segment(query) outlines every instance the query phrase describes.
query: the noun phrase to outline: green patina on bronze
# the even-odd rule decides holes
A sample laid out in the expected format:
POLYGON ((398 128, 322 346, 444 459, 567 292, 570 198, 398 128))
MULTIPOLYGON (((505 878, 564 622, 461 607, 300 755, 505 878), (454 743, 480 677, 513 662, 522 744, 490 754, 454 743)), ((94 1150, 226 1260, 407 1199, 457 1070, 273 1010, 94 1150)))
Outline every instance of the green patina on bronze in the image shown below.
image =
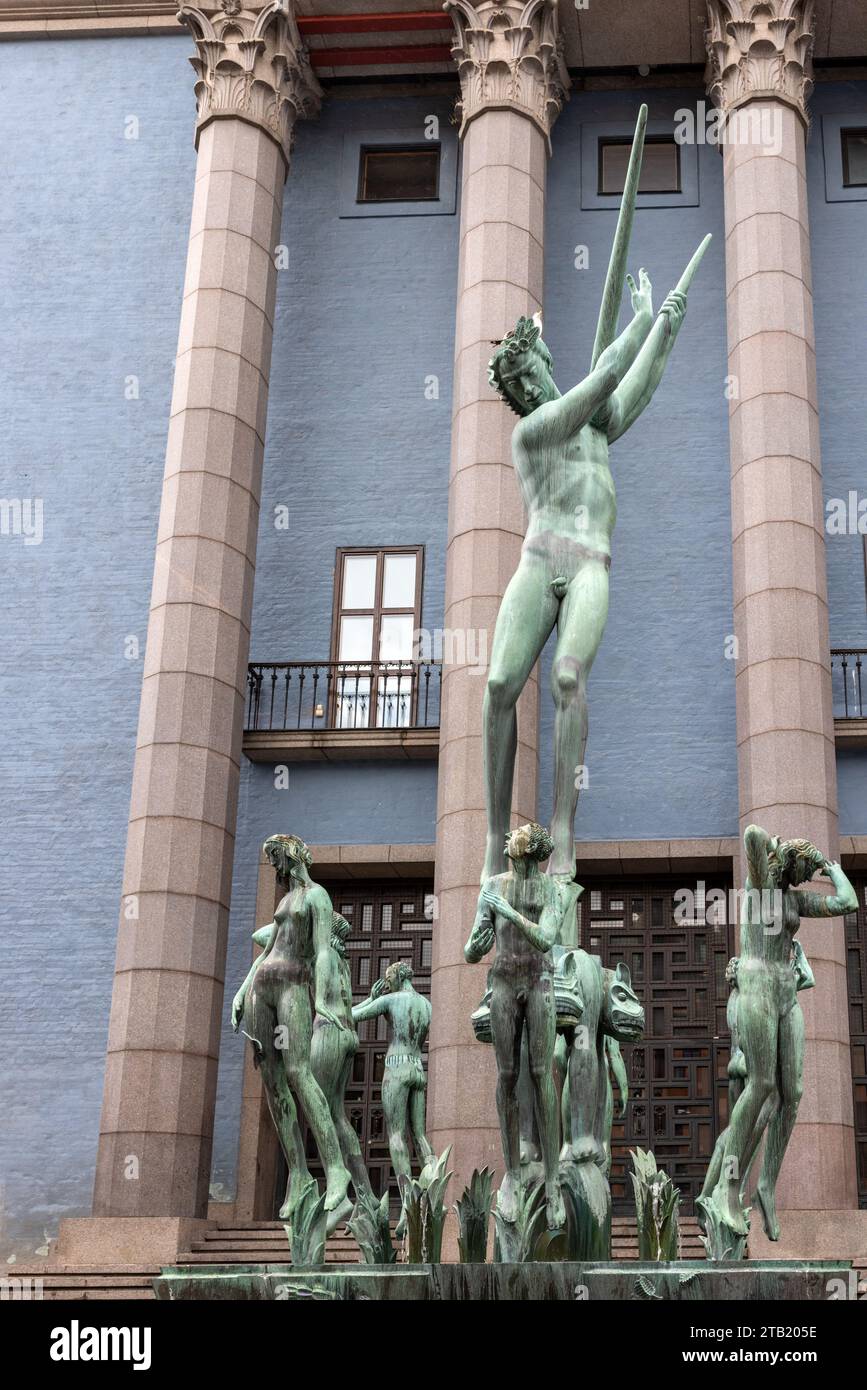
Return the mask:
POLYGON ((741 910, 740 955, 728 970, 733 987, 727 1011, 733 1046, 729 1065, 730 1122, 717 1142, 696 1209, 711 1259, 741 1259, 750 1227, 747 1194, 750 1172, 763 1137, 767 1140, 756 1192, 766 1236, 776 1242, 780 1233, 775 1204, 776 1183, 797 1115, 802 1085, 805 1021, 796 994, 815 983, 806 956, 793 939, 803 917, 830 917, 857 911, 857 896, 839 864, 827 861, 816 847, 803 839, 781 841, 753 824, 744 833, 747 875, 741 910), (836 892, 828 896, 799 889, 817 872, 829 879, 836 892))
POLYGON ((553 852, 548 873, 575 876, 574 822, 587 733, 587 682, 607 621, 611 539, 616 517, 615 489, 609 466, 609 448, 643 412, 658 386, 685 314, 687 290, 710 238, 704 240, 678 283, 654 319, 650 279, 642 269, 637 283, 625 273, 647 112, 641 107, 604 294, 590 375, 564 394, 554 382, 552 359, 537 322, 523 317, 498 345, 489 367, 490 381, 520 418, 512 437, 513 462, 527 511, 528 523, 519 566, 503 596, 496 624, 484 706, 484 770, 487 816, 487 843, 483 879, 491 878, 501 870, 504 838, 508 830, 517 739, 516 706, 521 693, 552 631, 558 630, 551 682, 555 702, 553 852), (624 282, 631 293, 633 320, 618 338, 616 331, 624 282))
POLYGON ((407 1264, 438 1264, 441 1258, 443 1231, 447 1212, 444 1202, 445 1191, 453 1174, 446 1168, 451 1151, 450 1145, 435 1162, 427 1164, 418 1178, 405 1179, 401 1186, 407 1238, 407 1264))
POLYGON ((558 973, 569 979, 582 1004, 579 1022, 564 1028, 558 1040, 557 1063, 563 1079, 562 1104, 563 1143, 560 1156, 560 1170, 572 1203, 567 1205, 568 1259, 596 1259, 610 1257, 611 1203, 609 1181, 613 1097, 611 1079, 611 1044, 639 1042, 644 1031, 644 1010, 632 987, 628 968, 621 962, 613 969, 604 968, 599 958, 579 949, 558 952, 558 973))
POLYGON ((334 911, 328 961, 323 964, 321 998, 331 1017, 317 1015, 314 1024, 311 1052, 311 1066, 314 1076, 327 1100, 345 1164, 351 1175, 356 1207, 347 1201, 336 1210, 330 1230, 353 1211, 348 1227, 357 1240, 364 1259, 371 1263, 387 1263, 395 1257, 391 1242, 387 1196, 383 1202, 374 1196, 356 1132, 348 1120, 345 1109, 345 1095, 358 1045, 358 1035, 353 1021, 351 975, 347 955, 347 941, 351 933, 351 926, 344 917, 334 911))
POLYGON ((537 1301, 594 1302, 598 1300, 707 1302, 718 1301, 844 1300, 855 1276, 847 1262, 744 1262, 722 1266, 703 1261, 685 1261, 667 1266, 652 1262, 631 1261, 595 1263, 545 1260, 519 1263, 418 1265, 374 1267, 362 1265, 330 1266, 327 1273, 277 1264, 167 1267, 153 1281, 157 1299, 174 1301, 246 1299, 260 1301, 442 1301, 469 1302, 537 1301))
POLYGON ((405 1189, 412 1176, 411 1155, 413 1144, 423 1171, 435 1163, 435 1156, 425 1130, 426 1091, 427 1079, 423 1061, 423 1050, 430 1026, 431 1008, 429 1000, 415 991, 412 982, 412 968, 406 961, 397 961, 388 966, 384 978, 376 981, 367 1000, 351 1009, 354 1023, 381 1016, 389 1022, 391 1034, 386 1054, 381 1093, 391 1160, 401 1194, 403 1207, 396 1234, 402 1238, 406 1228, 405 1189))
POLYGON ((478 1039, 495 1043, 498 1068, 497 1104, 507 1171, 497 1199, 498 1245, 507 1261, 523 1258, 518 1251, 538 1251, 536 1185, 545 1182, 547 1231, 564 1233, 564 1240, 544 1258, 599 1259, 610 1253, 611 1200, 608 1180, 613 1102, 611 1067, 615 1067, 624 1108, 628 1086, 618 1043, 638 1041, 643 1035, 644 1013, 624 964, 606 970, 598 957, 562 944, 564 934, 573 939, 570 917, 580 888, 539 871, 553 844, 544 828, 531 823, 513 832, 506 844, 512 870, 483 883, 473 930, 464 951, 467 962, 476 963, 497 943, 497 957, 489 972, 487 994, 471 1018, 478 1039), (561 1087, 561 1105, 557 1105, 555 1076, 561 1087))
POLYGON ((530 823, 512 832, 505 843, 510 870, 485 880, 479 898, 476 917, 463 954, 469 963, 479 962, 497 943, 497 955, 489 974, 491 1031, 498 1069, 497 1102, 506 1172, 498 1194, 498 1209, 505 1222, 516 1222, 521 1204, 521 1168, 519 1066, 522 1037, 526 1038, 546 1191, 546 1219, 549 1230, 564 1227, 565 1215, 557 1167, 559 1143, 557 1100, 552 1071, 556 1036, 553 947, 558 941, 567 903, 560 884, 552 877, 541 874, 539 866, 551 855, 552 843, 545 828, 530 823))
POLYGON ((267 1100, 287 1165, 289 1178, 286 1199, 280 1213, 291 1241, 294 1216, 303 1200, 306 1209, 317 1186, 307 1167, 296 1102, 314 1138, 326 1177, 324 1208, 329 1230, 348 1212, 347 1192, 350 1182, 330 1104, 314 1074, 311 1058, 315 1022, 318 1029, 328 1024, 339 1033, 348 1027, 335 992, 335 953, 332 948, 333 908, 326 890, 312 880, 308 871, 312 861, 309 849, 298 836, 274 835, 265 842, 264 850, 286 892, 276 910, 273 922, 254 935, 263 948, 233 1001, 231 1015, 234 1030, 241 1029, 253 1044, 255 1061, 261 1069, 267 1100))
POLYGON ((486 1259, 494 1173, 486 1167, 481 1170, 475 1169, 467 1186, 454 1206, 459 1229, 458 1241, 459 1257, 462 1263, 484 1263, 486 1259))
POLYGON ((658 1168, 654 1154, 638 1148, 630 1151, 633 1162, 633 1170, 630 1174, 635 1199, 639 1260, 670 1261, 677 1259, 679 1251, 679 1215, 680 1192, 666 1173, 658 1168))

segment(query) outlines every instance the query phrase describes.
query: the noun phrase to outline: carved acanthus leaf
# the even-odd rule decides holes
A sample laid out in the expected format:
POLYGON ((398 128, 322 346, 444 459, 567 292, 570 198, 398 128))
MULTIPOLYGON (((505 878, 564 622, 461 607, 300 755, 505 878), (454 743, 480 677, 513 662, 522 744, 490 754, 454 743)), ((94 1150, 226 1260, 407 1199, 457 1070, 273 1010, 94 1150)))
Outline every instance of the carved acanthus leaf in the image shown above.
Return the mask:
POLYGON ((445 0, 444 8, 452 17, 456 37, 451 51, 458 69, 462 96, 457 108, 462 134, 468 123, 486 108, 513 108, 534 120, 547 137, 568 96, 569 78, 563 55, 563 37, 559 27, 556 0, 530 0, 526 3, 516 3, 512 0, 484 0, 476 7, 467 0, 445 0))
POLYGON ((246 7, 241 0, 221 0, 218 4, 209 3, 203 8, 182 4, 177 17, 192 31, 198 52, 190 60, 196 74, 197 132, 214 117, 236 115, 261 126, 279 142, 288 162, 291 152, 296 121, 317 113, 322 94, 297 26, 291 0, 272 0, 262 7, 246 7))
POLYGON ((814 32, 813 0, 707 0, 708 9, 707 50, 708 54, 707 83, 709 96, 726 114, 756 98, 769 97, 784 101, 798 110, 804 120, 808 120, 807 103, 812 87, 812 52, 814 32))

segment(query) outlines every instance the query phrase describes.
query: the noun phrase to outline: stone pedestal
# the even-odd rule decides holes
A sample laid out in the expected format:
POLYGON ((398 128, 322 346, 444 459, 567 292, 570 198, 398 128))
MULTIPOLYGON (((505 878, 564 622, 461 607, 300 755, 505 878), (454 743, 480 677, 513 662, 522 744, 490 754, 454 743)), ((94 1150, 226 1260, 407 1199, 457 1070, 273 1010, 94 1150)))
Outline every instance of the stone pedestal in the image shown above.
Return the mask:
POLYGON ((465 1302, 540 1301, 597 1302, 601 1300, 687 1302, 701 1304, 720 1301, 769 1302, 824 1300, 848 1283, 850 1271, 846 1262, 721 1262, 685 1261, 656 1263, 625 1261, 616 1263, 543 1262, 522 1264, 303 1267, 266 1265, 165 1268, 154 1282, 156 1296, 163 1301, 211 1300, 288 1301, 456 1301, 465 1302))

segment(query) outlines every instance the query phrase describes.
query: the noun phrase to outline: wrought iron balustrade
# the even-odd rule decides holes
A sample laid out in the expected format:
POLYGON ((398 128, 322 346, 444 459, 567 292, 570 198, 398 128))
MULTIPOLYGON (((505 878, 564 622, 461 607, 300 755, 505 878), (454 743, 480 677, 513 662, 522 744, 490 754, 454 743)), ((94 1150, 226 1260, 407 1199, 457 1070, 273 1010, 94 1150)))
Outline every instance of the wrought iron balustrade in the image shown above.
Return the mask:
POLYGON ((834 717, 839 719, 854 718, 867 718, 867 707, 863 697, 867 692, 867 671, 862 682, 862 665, 867 667, 867 648, 831 649, 831 667, 834 717))
POLYGON ((340 662, 303 662, 252 663, 248 666, 246 731, 397 729, 438 728, 440 719, 441 663, 432 661, 400 661, 340 662))

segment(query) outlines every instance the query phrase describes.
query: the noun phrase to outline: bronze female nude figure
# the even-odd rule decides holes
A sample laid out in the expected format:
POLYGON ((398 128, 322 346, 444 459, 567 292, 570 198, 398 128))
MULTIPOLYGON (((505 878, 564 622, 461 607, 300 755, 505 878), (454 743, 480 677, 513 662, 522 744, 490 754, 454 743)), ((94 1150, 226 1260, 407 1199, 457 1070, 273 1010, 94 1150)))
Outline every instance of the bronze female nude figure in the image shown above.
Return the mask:
POLYGON ((233 1001, 231 1016, 234 1030, 241 1028, 253 1045, 256 1062, 262 1068, 267 1100, 289 1170, 289 1186, 281 1217, 289 1222, 303 1193, 313 1181, 305 1162, 295 1100, 313 1135, 326 1177, 325 1211, 331 1228, 347 1210, 346 1200, 350 1177, 342 1159, 339 1141, 329 1105, 311 1069, 311 1049, 314 1021, 343 1029, 347 1026, 325 996, 331 969, 332 904, 326 890, 312 880, 308 871, 312 861, 309 849, 297 835, 273 835, 265 842, 264 850, 286 892, 275 912, 273 923, 262 930, 261 941, 267 933, 265 949, 255 962, 233 1001))
POLYGON ((696 1210, 714 1258, 740 1256, 749 1229, 748 1210, 745 1203, 749 1174, 763 1136, 767 1140, 757 1191, 766 1236, 776 1242, 780 1233, 775 1204, 776 1183, 796 1118, 801 1094, 804 1047, 804 1020, 796 992, 812 985, 812 973, 801 950, 795 948, 794 938, 802 917, 832 917, 857 910, 857 897, 840 864, 827 861, 816 847, 804 839, 781 841, 753 824, 744 833, 748 877, 741 910, 741 949, 728 1009, 733 1045, 729 1071, 738 1091, 727 1129, 719 1136, 696 1210), (799 890, 817 871, 830 880, 835 890, 833 897, 799 890))

